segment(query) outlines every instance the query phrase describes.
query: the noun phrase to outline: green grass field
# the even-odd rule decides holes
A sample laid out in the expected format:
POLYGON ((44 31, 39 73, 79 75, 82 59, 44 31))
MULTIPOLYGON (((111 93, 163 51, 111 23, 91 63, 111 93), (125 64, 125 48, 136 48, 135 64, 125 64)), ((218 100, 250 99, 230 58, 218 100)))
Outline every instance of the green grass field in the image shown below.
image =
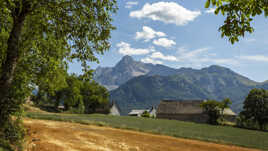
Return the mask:
POLYGON ((213 126, 205 124, 201 124, 171 120, 153 119, 133 117, 124 117, 95 114, 89 115, 62 114, 54 114, 32 113, 26 113, 26 117, 37 119, 53 120, 62 121, 74 122, 84 124, 92 124, 102 126, 111 126, 109 127, 128 129, 158 134, 191 139, 213 142, 224 144, 230 144, 235 145, 252 148, 256 148, 264 150, 268 150, 268 133, 264 132, 242 129, 233 127, 221 126, 213 126))

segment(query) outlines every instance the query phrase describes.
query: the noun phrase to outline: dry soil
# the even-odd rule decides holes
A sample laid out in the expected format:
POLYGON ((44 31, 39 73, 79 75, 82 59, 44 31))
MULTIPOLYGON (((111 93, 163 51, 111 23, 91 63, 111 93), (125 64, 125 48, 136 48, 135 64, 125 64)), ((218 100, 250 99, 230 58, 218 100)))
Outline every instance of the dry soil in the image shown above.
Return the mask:
POLYGON ((249 149, 235 146, 231 146, 186 139, 183 139, 166 136, 149 134, 140 132, 103 127, 73 123, 40 120, 26 119, 25 118, 24 122, 28 132, 26 151, 252 151, 255 149, 249 149))

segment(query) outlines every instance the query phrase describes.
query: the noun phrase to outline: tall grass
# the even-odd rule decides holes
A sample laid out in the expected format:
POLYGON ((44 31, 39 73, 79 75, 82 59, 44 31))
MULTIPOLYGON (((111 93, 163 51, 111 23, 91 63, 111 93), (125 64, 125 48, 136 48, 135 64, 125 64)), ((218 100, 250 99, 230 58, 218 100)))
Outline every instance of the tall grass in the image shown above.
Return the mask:
POLYGON ((171 120, 156 119, 152 119, 135 117, 124 117, 96 114, 88 115, 60 114, 54 114, 32 113, 26 113, 26 116, 30 118, 39 119, 52 120, 74 122, 84 124, 92 124, 102 126, 111 126, 109 127, 128 129, 158 134, 191 139, 213 142, 224 144, 238 145, 239 146, 268 150, 268 133, 259 131, 249 130, 232 127, 222 126, 214 126, 205 124, 201 124, 171 120))

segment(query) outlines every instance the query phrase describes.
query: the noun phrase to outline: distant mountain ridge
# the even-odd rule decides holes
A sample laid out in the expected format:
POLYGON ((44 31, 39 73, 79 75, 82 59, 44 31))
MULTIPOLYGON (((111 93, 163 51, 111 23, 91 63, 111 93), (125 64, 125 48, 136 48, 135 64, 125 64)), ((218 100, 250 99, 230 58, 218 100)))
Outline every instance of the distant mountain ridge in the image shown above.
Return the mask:
POLYGON ((161 100, 166 99, 182 100, 193 99, 214 99, 219 100, 228 97, 233 101, 232 108, 237 112, 241 111, 242 104, 249 91, 253 88, 268 88, 268 82, 258 83, 227 68, 215 65, 205 68, 199 70, 190 68, 186 68, 174 69, 166 66, 149 64, 135 61, 129 56, 125 56, 114 68, 98 68, 94 76, 96 81, 104 85, 116 85, 117 89, 115 89, 110 92, 111 100, 115 100, 123 112, 124 115, 132 109, 147 108, 153 106, 151 105, 157 106, 161 100))
POLYGON ((174 74, 176 73, 176 69, 161 65, 156 65, 144 63, 137 61, 136 61, 130 56, 125 56, 114 66, 116 67, 98 67, 94 73, 93 79, 106 87, 111 90, 111 88, 116 88, 119 86, 132 78, 143 75, 169 75, 174 74))

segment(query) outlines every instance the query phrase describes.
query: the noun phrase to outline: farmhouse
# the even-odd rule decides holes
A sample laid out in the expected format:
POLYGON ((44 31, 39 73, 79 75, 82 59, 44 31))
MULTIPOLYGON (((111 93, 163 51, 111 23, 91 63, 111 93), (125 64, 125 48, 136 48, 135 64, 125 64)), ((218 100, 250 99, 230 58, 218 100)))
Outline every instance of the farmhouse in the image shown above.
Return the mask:
MULTIPOLYGON (((204 123, 208 120, 208 116, 204 113, 202 107, 201 109, 200 105, 204 100, 189 100, 179 101, 167 100, 163 100, 165 101, 161 101, 158 107, 156 115, 157 118, 170 119, 185 121, 189 121, 193 122, 204 123)), ((225 117, 231 120, 234 120, 236 115, 231 109, 225 109, 224 112, 225 117)))

